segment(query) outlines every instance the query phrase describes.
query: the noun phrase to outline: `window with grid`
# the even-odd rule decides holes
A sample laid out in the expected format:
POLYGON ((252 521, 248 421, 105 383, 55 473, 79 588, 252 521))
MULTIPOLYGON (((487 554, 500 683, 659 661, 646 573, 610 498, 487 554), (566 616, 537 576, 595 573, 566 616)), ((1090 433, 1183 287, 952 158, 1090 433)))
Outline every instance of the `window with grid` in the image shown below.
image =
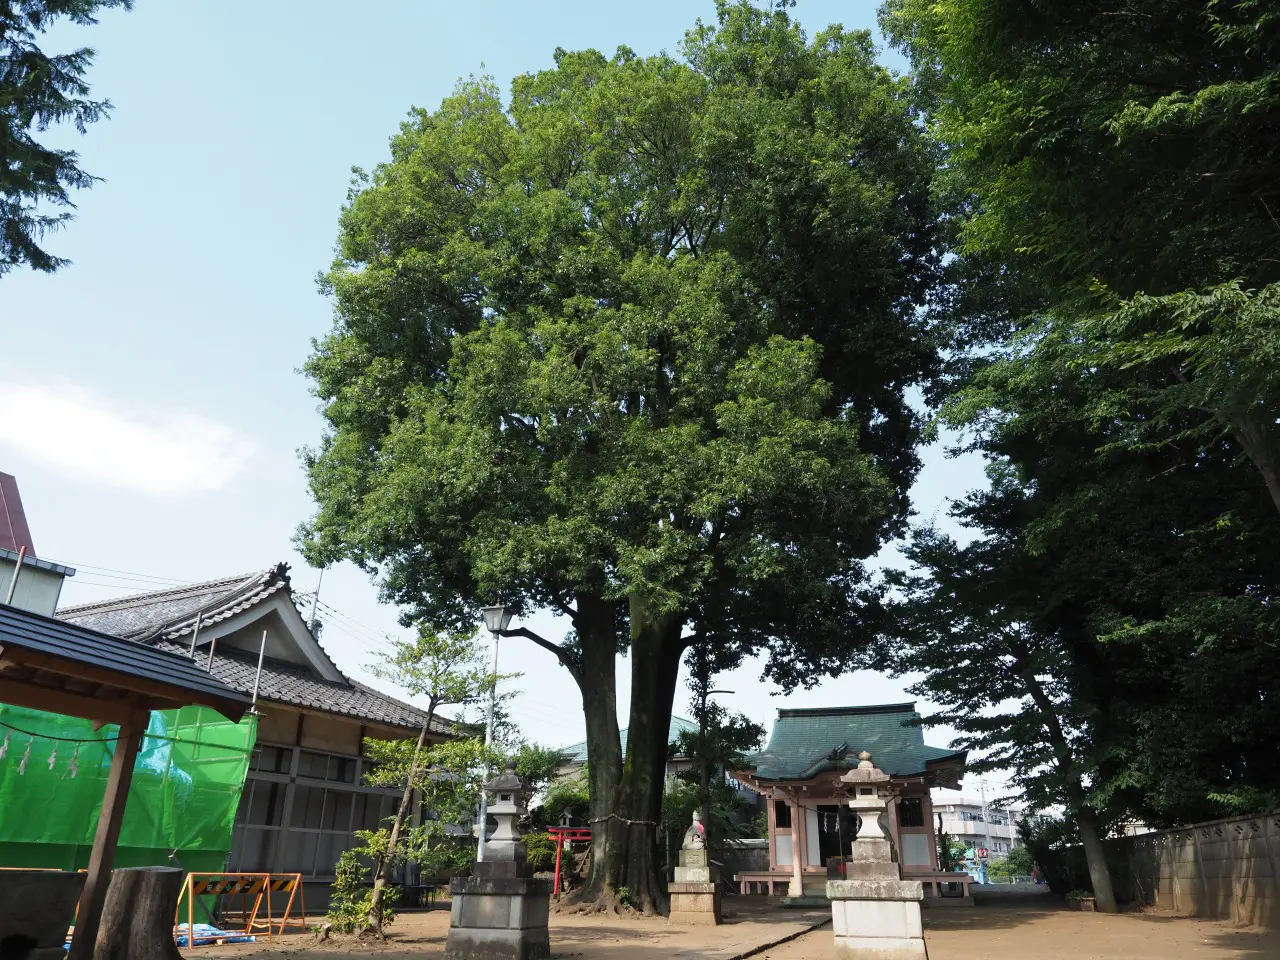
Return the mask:
POLYGON ((924 826, 923 799, 919 797, 903 797, 898 800, 898 820, 901 827, 911 828, 924 826))

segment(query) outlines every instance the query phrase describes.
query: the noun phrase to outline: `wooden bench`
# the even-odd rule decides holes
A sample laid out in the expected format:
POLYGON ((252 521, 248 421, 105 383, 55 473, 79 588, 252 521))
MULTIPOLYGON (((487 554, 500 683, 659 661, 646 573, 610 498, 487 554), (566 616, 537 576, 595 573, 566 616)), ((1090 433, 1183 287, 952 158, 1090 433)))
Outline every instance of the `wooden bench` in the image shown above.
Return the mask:
POLYGON ((780 884, 782 888, 781 892, 785 895, 788 891, 793 876, 792 872, 757 871, 753 872, 742 872, 735 875, 734 880, 738 885, 740 895, 747 895, 762 893, 772 896, 776 894, 776 886, 780 884))

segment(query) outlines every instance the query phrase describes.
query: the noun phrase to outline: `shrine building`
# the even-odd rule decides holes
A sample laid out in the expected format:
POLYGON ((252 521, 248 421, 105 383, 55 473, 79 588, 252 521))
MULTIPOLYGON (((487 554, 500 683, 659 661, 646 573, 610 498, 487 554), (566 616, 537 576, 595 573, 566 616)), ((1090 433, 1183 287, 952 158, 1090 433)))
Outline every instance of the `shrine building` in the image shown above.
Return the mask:
POLYGON ((748 756, 746 767, 731 774, 743 785, 759 793, 767 805, 769 871, 741 873, 737 877, 741 892, 782 893, 791 898, 823 898, 829 870, 838 872, 857 832, 856 816, 848 806, 848 788, 839 778, 857 765, 860 752, 869 751, 876 766, 889 774, 891 797, 887 808, 888 824, 903 879, 925 880, 926 892, 940 893, 939 882, 955 874, 940 874, 930 788, 959 789, 967 753, 926 745, 914 702, 886 705, 780 709, 766 749, 748 756))

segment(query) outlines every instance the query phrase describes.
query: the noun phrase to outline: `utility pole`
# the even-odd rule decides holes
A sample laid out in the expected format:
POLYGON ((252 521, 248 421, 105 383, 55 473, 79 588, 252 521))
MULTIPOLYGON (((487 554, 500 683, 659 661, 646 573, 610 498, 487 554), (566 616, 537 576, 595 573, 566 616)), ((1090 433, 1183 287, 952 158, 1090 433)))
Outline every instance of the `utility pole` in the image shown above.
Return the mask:
POLYGON ((979 779, 979 783, 982 808, 982 814, 984 825, 984 831, 986 842, 987 857, 990 859, 991 853, 991 838, 989 814, 986 796, 986 787, 985 780, 979 779))
POLYGON ((323 579, 324 567, 320 569, 316 590, 313 595, 308 626, 310 631, 314 637, 316 628, 318 599, 323 579))

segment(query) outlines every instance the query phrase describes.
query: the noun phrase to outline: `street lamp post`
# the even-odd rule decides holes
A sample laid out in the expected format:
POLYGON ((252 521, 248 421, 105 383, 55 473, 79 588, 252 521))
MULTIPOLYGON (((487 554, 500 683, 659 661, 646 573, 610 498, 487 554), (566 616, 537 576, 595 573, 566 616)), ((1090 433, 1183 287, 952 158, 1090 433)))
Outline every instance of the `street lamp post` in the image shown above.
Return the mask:
MULTIPOLYGON (((486 720, 485 747, 487 752, 492 743, 496 702, 496 688, 498 664, 499 643, 501 632, 507 630, 514 613, 502 604, 483 608, 482 613, 485 626, 490 632, 492 637, 492 682, 486 720)), ((487 792, 482 789, 478 822, 477 861, 483 861, 485 836, 487 829, 488 803, 487 792)), ((486 761, 486 780, 488 779, 489 769, 486 761)))

